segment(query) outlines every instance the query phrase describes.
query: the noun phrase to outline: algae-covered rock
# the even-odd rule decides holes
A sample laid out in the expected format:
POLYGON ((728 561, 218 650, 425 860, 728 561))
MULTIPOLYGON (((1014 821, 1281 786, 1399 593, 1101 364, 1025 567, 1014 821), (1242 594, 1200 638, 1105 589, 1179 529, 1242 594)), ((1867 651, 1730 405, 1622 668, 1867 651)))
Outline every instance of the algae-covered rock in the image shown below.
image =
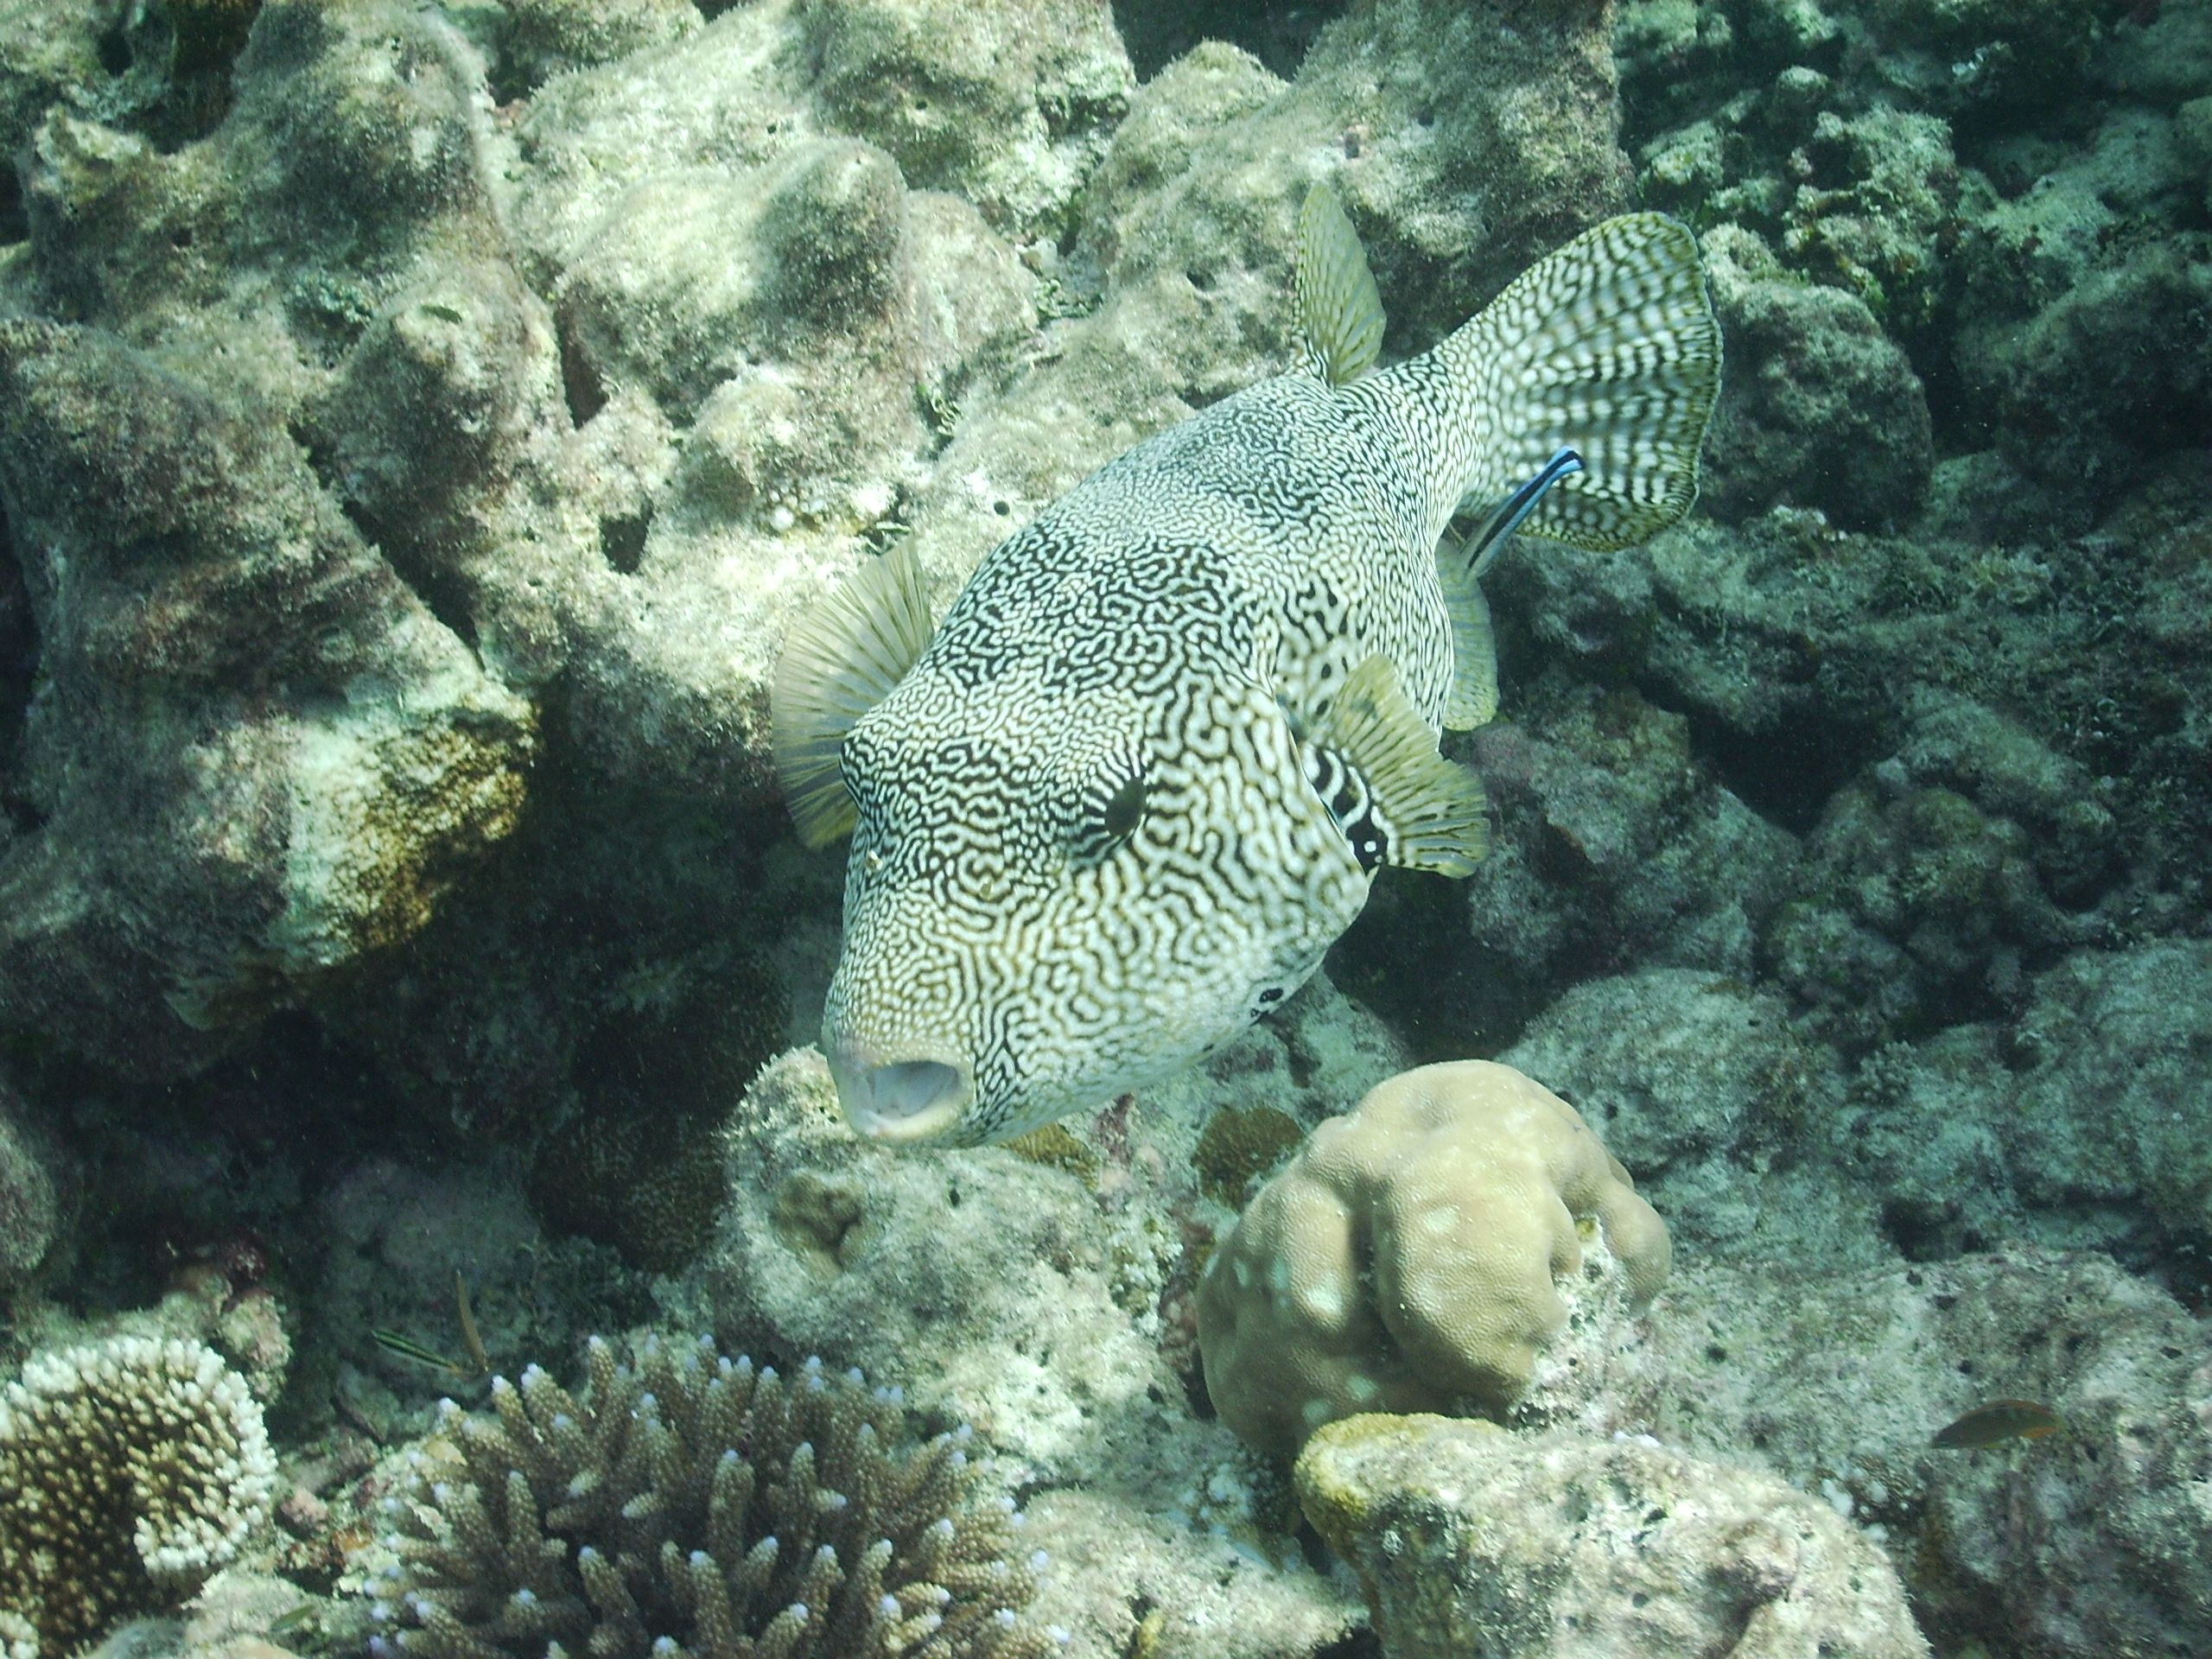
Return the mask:
POLYGON ((1635 1653, 1657 1659, 1808 1659, 1839 1652, 1874 1659, 1916 1659, 1929 1650, 1912 1623, 1895 1569, 1877 1547, 1825 1503, 1753 1470, 1694 1457, 1647 1439, 1589 1440, 1559 1431, 1530 1437, 1446 1417, 1367 1415, 1333 1422, 1309 1441, 1296 1466, 1300 1500, 1309 1520, 1361 1577, 1385 1651, 1395 1659, 1443 1659, 1477 1653, 1503 1659, 1635 1653))
POLYGON ((1712 435, 1707 499, 1723 518, 1740 518, 1780 499, 1820 510, 1840 524, 1865 529, 1905 522, 1918 512, 1934 459, 1930 420, 1919 378, 1860 298, 1836 289, 1809 284, 1783 275, 1753 238, 1741 233, 1709 238, 1715 307, 1729 340, 1724 390, 1712 435))
POLYGON ((531 709, 493 680, 337 511, 289 442, 228 395, 95 328, 0 325, 0 468, 38 622, 44 686, 25 736, 24 786, 43 822, 6 849, 0 988, 9 1024, 63 1036, 130 1070, 168 1071, 206 1049, 206 1033, 310 994, 325 974, 416 933, 458 868, 512 830, 535 739, 531 709))
POLYGON ((1665 1382, 1656 1394, 1652 1431, 1700 1458, 1752 1460, 1856 1526, 1880 1529, 1927 1633, 1943 1652, 1978 1644, 2037 1659, 2101 1652, 2194 1652, 2212 1638, 2212 1581, 2196 1543, 2204 1522, 2194 1494, 2212 1470, 2212 1349, 2201 1323, 2164 1293, 2094 1251, 2007 1249, 1945 1262, 1836 1272, 1773 1262, 1678 1274, 1651 1339, 1665 1382), (2026 1399, 2054 1409, 2063 1425, 2052 1433, 1969 1449, 1934 1448, 1930 1439, 1970 1409, 2002 1398, 2026 1399))

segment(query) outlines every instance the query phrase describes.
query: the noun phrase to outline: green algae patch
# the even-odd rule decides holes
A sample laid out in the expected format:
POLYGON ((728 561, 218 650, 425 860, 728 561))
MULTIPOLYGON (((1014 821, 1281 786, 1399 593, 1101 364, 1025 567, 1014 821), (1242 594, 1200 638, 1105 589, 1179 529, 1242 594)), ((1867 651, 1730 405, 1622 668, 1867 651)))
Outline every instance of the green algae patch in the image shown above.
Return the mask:
POLYGON ((1459 1435, 1507 1432, 1484 1420, 1452 1418, 1432 1414, 1400 1414, 1376 1413, 1344 1417, 1323 1425, 1309 1438, 1294 1463, 1294 1478, 1300 1508, 1307 1520, 1338 1554, 1354 1560, 1376 1517, 1377 1486, 1365 1476, 1379 1463, 1396 1466, 1401 1459, 1419 1461, 1426 1446, 1440 1433, 1459 1435))
POLYGON ((1293 1116, 1274 1107, 1256 1106, 1247 1108, 1228 1107, 1215 1113, 1208 1121, 1192 1156, 1199 1186, 1206 1196, 1231 1207, 1241 1205, 1252 1181, 1274 1169, 1304 1139, 1304 1129, 1293 1116))
POLYGON ((1094 1185, 1102 1166, 1099 1155, 1060 1123, 1055 1122, 1007 1142, 1007 1149, 1034 1163, 1071 1173, 1087 1186, 1094 1185))

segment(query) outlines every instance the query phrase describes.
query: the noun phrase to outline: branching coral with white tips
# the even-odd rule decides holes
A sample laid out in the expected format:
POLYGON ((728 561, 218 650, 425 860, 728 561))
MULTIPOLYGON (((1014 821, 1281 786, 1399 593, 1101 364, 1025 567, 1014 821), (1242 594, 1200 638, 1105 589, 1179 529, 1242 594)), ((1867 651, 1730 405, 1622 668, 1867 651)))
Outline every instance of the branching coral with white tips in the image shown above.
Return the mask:
POLYGON ((0 1652, 67 1653, 103 1636, 114 1622, 177 1605, 229 1560, 270 1510, 276 1469, 258 1406, 242 1379, 212 1350, 196 1342, 122 1337, 33 1357, 0 1402, 0 1652))
POLYGON ((1020 1516, 1010 1501, 982 1493, 961 1432, 903 1446, 898 1401, 810 1361, 791 1376, 717 1354, 711 1342, 647 1344, 634 1368, 596 1338, 588 1348, 589 1389, 579 1398, 533 1365, 514 1383, 494 1381, 492 1417, 449 1413, 445 1432, 459 1455, 450 1465, 424 1459, 416 1482, 389 1503, 398 1560, 379 1587, 372 1654, 456 1659, 588 1654, 613 1659, 1044 1659, 1054 1640, 1021 1617, 1042 1560, 1020 1546, 1020 1516))
POLYGON ((1384 1082, 1348 1114, 1323 1124, 1248 1207, 1211 1259, 1198 1294, 1199 1337, 1208 1389, 1226 1423, 1252 1444, 1287 1454, 1323 1422, 1359 1412, 1506 1412, 1528 1390, 1542 1352, 1562 1335, 1570 1313, 1561 1288, 1572 1286, 1593 1248, 1611 1255, 1610 1281, 1628 1312, 1648 1306, 1669 1269, 1667 1229, 1573 1108, 1516 1070, 1485 1061, 1423 1066, 1384 1082))

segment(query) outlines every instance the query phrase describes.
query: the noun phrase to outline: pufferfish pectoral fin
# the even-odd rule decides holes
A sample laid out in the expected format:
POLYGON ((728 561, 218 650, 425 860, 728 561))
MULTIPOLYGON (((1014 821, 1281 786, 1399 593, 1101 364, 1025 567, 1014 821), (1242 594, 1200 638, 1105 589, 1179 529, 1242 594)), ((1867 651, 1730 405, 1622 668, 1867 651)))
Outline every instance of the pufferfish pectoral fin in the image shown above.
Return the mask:
POLYGON ((1319 182, 1309 191, 1300 216, 1294 290, 1299 318, 1309 355, 1330 385, 1344 385, 1371 371, 1379 355, 1386 321, 1378 291, 1357 234, 1331 189, 1319 182))
POLYGON ((1403 694, 1392 662, 1378 654, 1366 659, 1348 676, 1308 740, 1314 779, 1363 866, 1384 863, 1452 876, 1467 875, 1488 849, 1484 794, 1471 773, 1440 755, 1431 730, 1403 694), (1332 761, 1347 769, 1342 777, 1329 774, 1332 761))
POLYGON ((932 632, 925 578, 912 550, 901 546, 868 563, 792 625, 781 651, 770 690, 772 747, 787 805, 804 843, 818 849, 852 832, 856 810, 839 770, 840 751, 846 736, 861 717, 895 687, 922 654, 932 632))

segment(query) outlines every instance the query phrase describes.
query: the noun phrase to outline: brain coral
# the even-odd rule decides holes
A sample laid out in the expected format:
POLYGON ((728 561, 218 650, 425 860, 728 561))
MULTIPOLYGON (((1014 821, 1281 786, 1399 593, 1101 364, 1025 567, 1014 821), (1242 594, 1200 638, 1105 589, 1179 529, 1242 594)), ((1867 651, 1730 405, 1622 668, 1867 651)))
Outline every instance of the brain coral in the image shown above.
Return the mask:
POLYGON ((1054 1643, 1019 1613, 1034 1592, 1037 1559, 1016 1549, 1021 1518, 1009 1500, 984 1498, 957 1432, 896 1450, 897 1397, 809 1362, 791 1377, 721 1357, 706 1338, 693 1344, 648 1342, 636 1367, 621 1364, 603 1340, 588 1345, 589 1390, 577 1399, 537 1367, 493 1386, 494 1417, 448 1417, 457 1464, 424 1459, 413 1490, 390 1501, 398 1557, 372 1611, 387 1632, 372 1640, 372 1655, 457 1659, 588 1654, 604 1659, 1037 1659, 1054 1643))
POLYGON ((0 1650, 60 1655, 100 1638, 116 1621, 175 1606, 235 1555, 243 1540, 270 1512, 276 1470, 259 1408, 242 1381, 213 1351, 194 1342, 129 1337, 33 1357, 0 1403, 0 1650))
POLYGON ((1252 1444, 1287 1454, 1321 1423, 1359 1412, 1506 1411, 1528 1390, 1541 1352, 1566 1329, 1569 1311, 1560 1285, 1581 1273, 1585 1244, 1604 1243, 1630 1311, 1647 1306, 1667 1275, 1670 1254, 1665 1227, 1572 1107, 1512 1068, 1482 1061, 1421 1066, 1379 1084, 1350 1113, 1323 1124, 1244 1211, 1211 1259, 1198 1294, 1199 1338, 1208 1389, 1224 1421, 1252 1444))

